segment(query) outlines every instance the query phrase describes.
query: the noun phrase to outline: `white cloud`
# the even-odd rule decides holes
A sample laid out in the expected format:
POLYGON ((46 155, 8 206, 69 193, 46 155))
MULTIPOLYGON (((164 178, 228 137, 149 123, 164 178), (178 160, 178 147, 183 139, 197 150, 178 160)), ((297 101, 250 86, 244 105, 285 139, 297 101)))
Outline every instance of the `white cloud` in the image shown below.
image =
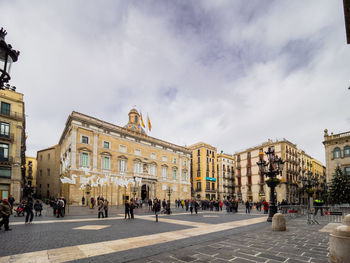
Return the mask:
POLYGON ((28 155, 35 155, 36 151, 57 143, 66 119, 73 109, 123 126, 127 121, 127 113, 134 104, 145 114, 149 113, 153 124, 152 136, 182 145, 205 141, 229 153, 258 144, 270 138, 286 138, 324 162, 323 129, 338 132, 349 130, 349 118, 348 103, 350 94, 347 89, 350 64, 349 48, 345 43, 345 35, 342 4, 316 0, 307 2, 288 2, 272 1, 264 5, 259 1, 156 1, 104 1, 100 3, 93 1, 62 1, 53 3, 38 1, 13 1, 0 3, 0 16, 4 27, 9 32, 6 41, 22 52, 18 62, 13 66, 12 82, 24 96, 26 105, 28 138, 27 143, 28 155))

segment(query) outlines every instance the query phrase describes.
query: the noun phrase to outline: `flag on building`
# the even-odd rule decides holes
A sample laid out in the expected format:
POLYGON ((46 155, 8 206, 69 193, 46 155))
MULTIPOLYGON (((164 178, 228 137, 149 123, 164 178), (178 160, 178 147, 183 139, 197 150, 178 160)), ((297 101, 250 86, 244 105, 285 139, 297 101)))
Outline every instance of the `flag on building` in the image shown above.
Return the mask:
POLYGON ((150 132, 152 127, 151 124, 150 119, 147 113, 148 127, 148 128, 150 132))
POLYGON ((141 117, 141 124, 144 129, 145 127, 145 125, 143 120, 142 113, 140 113, 141 117))

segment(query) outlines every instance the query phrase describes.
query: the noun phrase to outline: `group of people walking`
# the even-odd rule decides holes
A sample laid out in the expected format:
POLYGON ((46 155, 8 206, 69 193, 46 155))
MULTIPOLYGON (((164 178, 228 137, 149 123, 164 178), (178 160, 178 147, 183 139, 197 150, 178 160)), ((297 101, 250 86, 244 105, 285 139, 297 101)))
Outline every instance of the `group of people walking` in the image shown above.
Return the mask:
MULTIPOLYGON (((32 197, 28 197, 28 198, 22 200, 15 211, 16 215, 25 215, 25 224, 31 224, 33 220, 34 216, 34 210, 35 212, 35 216, 41 216, 42 206, 41 202, 38 200, 34 201, 32 197)), ((15 199, 14 198, 10 196, 8 199, 6 198, 0 201, 0 216, 1 220, 0 225, 0 230, 3 225, 4 225, 5 231, 10 231, 9 224, 9 219, 11 214, 13 214, 14 203, 15 199)))

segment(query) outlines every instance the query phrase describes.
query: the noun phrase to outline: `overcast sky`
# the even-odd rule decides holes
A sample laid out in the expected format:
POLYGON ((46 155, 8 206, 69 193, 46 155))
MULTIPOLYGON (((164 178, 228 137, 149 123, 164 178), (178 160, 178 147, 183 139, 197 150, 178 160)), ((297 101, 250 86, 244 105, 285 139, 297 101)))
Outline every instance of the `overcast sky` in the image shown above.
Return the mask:
POLYGON ((180 1, 171 0, 145 1, 43 1, 0 1, 0 25, 9 31, 5 41, 21 52, 19 59, 12 67, 11 82, 24 95, 26 115, 27 143, 27 155, 36 157, 36 151, 57 144, 68 116, 73 110, 90 115, 121 126, 127 123, 129 110, 135 105, 145 114, 149 114, 153 128, 149 135, 181 145, 190 145, 200 141, 213 145, 220 151, 231 153, 260 144, 268 139, 285 138, 324 163, 323 129, 338 133, 350 130, 350 67, 350 45, 346 45, 343 5, 341 0, 285 1, 242 0, 180 1))

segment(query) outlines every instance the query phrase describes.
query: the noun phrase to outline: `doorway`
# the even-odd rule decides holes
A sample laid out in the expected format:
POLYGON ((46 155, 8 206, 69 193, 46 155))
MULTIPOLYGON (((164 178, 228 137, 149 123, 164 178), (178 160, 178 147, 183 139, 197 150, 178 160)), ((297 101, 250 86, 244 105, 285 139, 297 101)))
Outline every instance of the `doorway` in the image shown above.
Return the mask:
POLYGON ((10 192, 9 194, 10 186, 8 185, 0 185, 0 200, 2 200, 6 198, 7 199, 8 199, 10 192))
POLYGON ((149 188, 145 183, 143 186, 142 184, 141 191, 141 198, 142 200, 149 199, 149 188))

